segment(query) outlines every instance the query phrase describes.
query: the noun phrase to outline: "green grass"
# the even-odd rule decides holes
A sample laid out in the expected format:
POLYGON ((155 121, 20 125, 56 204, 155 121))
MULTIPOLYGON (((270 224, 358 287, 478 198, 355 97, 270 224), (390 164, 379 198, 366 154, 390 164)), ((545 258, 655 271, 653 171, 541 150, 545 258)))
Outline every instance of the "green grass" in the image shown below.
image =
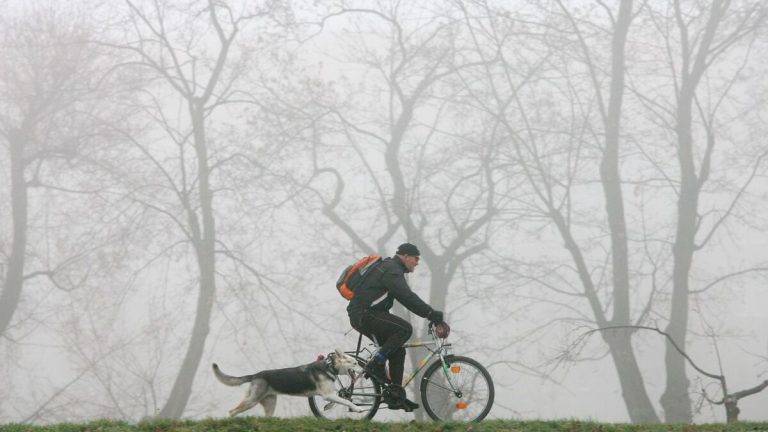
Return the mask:
POLYGON ((233 419, 208 419, 196 421, 188 420, 180 421, 160 420, 131 424, 125 422, 102 420, 79 424, 59 424, 44 426, 35 426, 15 424, 0 425, 0 432, 242 432, 325 431, 408 432, 436 432, 465 431, 480 432, 489 431, 540 432, 585 432, 589 431, 610 432, 698 432, 730 431, 739 432, 768 432, 768 423, 740 423, 728 426, 721 424, 695 425, 643 425, 613 424, 571 420, 553 421, 530 421, 490 420, 475 424, 422 422, 394 423, 385 423, 361 421, 335 421, 319 420, 314 418, 272 419, 257 417, 242 417, 233 419))

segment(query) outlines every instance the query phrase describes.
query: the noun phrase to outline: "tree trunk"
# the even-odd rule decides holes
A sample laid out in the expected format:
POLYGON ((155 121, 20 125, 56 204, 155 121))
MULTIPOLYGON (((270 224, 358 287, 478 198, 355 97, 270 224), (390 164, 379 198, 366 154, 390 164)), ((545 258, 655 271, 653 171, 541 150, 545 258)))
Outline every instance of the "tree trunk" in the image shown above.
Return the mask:
POLYGON ((624 331, 611 330, 604 338, 610 349, 610 353, 616 369, 622 390, 622 396, 628 411, 631 422, 636 424, 643 423, 659 423, 660 420, 654 409, 646 390, 644 383, 631 343, 631 338, 624 331))
POLYGON ((7 272, 0 297, 0 335, 4 334, 7 330, 20 301, 24 278, 24 266, 27 242, 28 196, 27 186, 24 174, 25 165, 24 154, 24 147, 25 135, 17 130, 12 130, 9 139, 11 180, 10 188, 13 228, 13 237, 7 272))
MULTIPOLYGON (((445 264, 440 259, 429 266, 430 272, 430 287, 428 303, 436 310, 444 311, 446 304, 447 287, 450 282, 450 276, 446 274, 445 264)), ((417 370, 420 365, 420 361, 429 353, 426 349, 420 348, 409 350, 409 356, 411 367, 413 371, 417 370)), ((424 341, 426 333, 426 323, 421 322, 413 328, 417 331, 414 333, 420 337, 417 338, 424 341)), ((417 376, 412 382, 412 387, 413 395, 417 400, 420 396, 420 387, 419 389, 420 376, 417 376)), ((427 417, 423 407, 421 407, 413 412, 417 421, 426 421, 427 417)))
POLYGON ((612 61, 610 91, 608 109, 605 119, 605 148, 600 166, 601 181, 604 193, 606 212, 611 235, 611 245, 613 296, 613 324, 618 325, 628 325, 630 317, 629 274, 629 265, 626 226, 621 179, 619 168, 621 118, 623 98, 625 67, 625 42, 631 21, 632 9, 632 0, 621 1, 619 13, 612 40, 612 61))
MULTIPOLYGON (((678 156, 681 172, 681 186, 678 204, 677 231, 673 249, 674 264, 673 273, 673 288, 671 304, 670 319, 666 331, 681 348, 685 348, 688 323, 689 303, 689 275, 693 259, 699 189, 693 161, 691 126, 691 106, 694 89, 683 87, 677 112, 678 156)), ((692 421, 691 403, 685 360, 669 342, 667 342, 665 360, 667 374, 665 391, 660 400, 665 413, 665 420, 670 423, 688 423, 692 421)))
MULTIPOLYGON (((409 387, 412 393, 412 399, 421 406, 413 411, 414 419, 419 422, 428 420, 427 416, 419 399, 420 397, 420 377, 416 376, 411 382, 409 387)), ((405 350, 407 355, 406 359, 410 363, 411 371, 415 371, 419 368, 420 361, 427 353, 424 348, 413 348, 405 350)), ((411 323, 414 323, 410 318, 414 315, 398 302, 395 302, 394 308, 397 314, 402 316, 411 323)), ((425 334, 424 327, 420 325, 414 325, 414 333, 410 340, 421 340, 423 335, 425 334)), ((405 373, 404 380, 409 376, 410 373, 405 373)))
POLYGON ((209 329, 211 314, 215 296, 215 228, 212 204, 213 197, 209 182, 210 169, 208 163, 203 111, 203 106, 194 103, 190 105, 194 132, 194 142, 198 167, 200 206, 203 226, 201 231, 197 221, 197 214, 188 208, 190 222, 193 234, 200 277, 200 288, 194 324, 189 345, 180 370, 175 381, 169 398, 158 417, 176 419, 181 417, 190 397, 195 376, 200 363, 209 329))
MULTIPOLYGON (((658 423, 659 419, 647 394, 644 383, 631 343, 631 338, 624 332, 617 332, 612 330, 608 333, 604 333, 603 338, 609 347, 613 362, 617 372, 622 390, 622 395, 632 423, 658 423)), ((570 253, 575 264, 598 327, 607 327, 611 325, 626 325, 627 321, 608 322, 603 312, 585 259, 571 234, 566 222, 562 215, 553 210, 552 217, 564 240, 566 248, 570 253)))
POLYGON ((724 403, 726 411, 726 415, 727 423, 730 424, 738 422, 738 418, 740 411, 738 407, 738 400, 733 398, 726 398, 724 403))
POLYGON ((432 263, 428 263, 430 271, 430 287, 428 303, 436 310, 445 311, 446 303, 446 298, 448 289, 452 276, 447 273, 446 264, 441 260, 435 260, 436 262, 432 263))
MULTIPOLYGON (((605 207, 611 235, 613 314, 611 325, 631 325, 630 305, 629 262, 626 223, 620 169, 619 171, 620 138, 625 70, 625 44, 632 18, 632 0, 625 0, 620 3, 618 19, 614 28, 611 53, 612 59, 609 101, 605 118, 605 148, 600 167, 600 173, 605 201, 605 207)), ((607 343, 618 374, 624 401, 632 423, 658 423, 659 419, 648 396, 631 343, 631 332, 622 332, 612 331, 603 337, 607 343)))
MULTIPOLYGON (((688 327, 689 301, 689 276, 695 250, 695 238, 698 227, 698 203, 702 182, 706 180, 705 174, 709 169, 709 164, 712 148, 707 149, 708 154, 702 163, 702 180, 697 175, 694 158, 692 131, 692 119, 693 105, 697 87, 711 61, 713 39, 730 3, 716 0, 711 3, 706 27, 699 37, 698 49, 694 52, 690 50, 691 43, 688 39, 686 24, 680 23, 682 39, 682 59, 680 92, 677 96, 676 123, 676 131, 678 143, 677 153, 680 169, 681 183, 678 204, 677 230, 673 250, 674 263, 673 274, 673 289, 669 323, 666 331, 681 349, 685 349, 685 341, 688 327)), ((689 393, 689 381, 686 376, 685 361, 671 344, 667 343, 665 361, 667 372, 666 388, 661 398, 661 402, 667 422, 688 423, 692 422, 691 399, 689 393)))

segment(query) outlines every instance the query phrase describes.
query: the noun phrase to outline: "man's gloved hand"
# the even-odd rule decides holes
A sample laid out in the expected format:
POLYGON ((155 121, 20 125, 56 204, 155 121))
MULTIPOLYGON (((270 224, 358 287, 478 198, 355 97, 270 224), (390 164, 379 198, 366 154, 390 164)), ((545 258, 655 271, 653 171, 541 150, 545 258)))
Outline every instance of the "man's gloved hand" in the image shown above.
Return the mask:
POLYGON ((443 313, 442 311, 432 310, 434 311, 430 312, 427 318, 430 322, 435 324, 443 321, 443 313))
POLYGON ((435 335, 440 338, 444 339, 448 337, 450 333, 450 326, 445 322, 442 322, 435 324, 434 329, 435 335))

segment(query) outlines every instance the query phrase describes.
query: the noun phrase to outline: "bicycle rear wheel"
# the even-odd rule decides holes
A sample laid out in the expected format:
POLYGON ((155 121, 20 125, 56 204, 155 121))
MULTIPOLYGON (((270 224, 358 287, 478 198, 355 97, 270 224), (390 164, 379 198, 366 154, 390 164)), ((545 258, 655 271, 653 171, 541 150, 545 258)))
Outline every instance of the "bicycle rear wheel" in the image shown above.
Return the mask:
POLYGON ((432 419, 442 421, 450 421, 477 422, 486 417, 490 411, 494 401, 494 387, 491 377, 485 368, 473 359, 461 356, 445 356, 445 365, 439 360, 430 365, 425 372, 421 381, 421 397, 424 409, 432 419))
POLYGON ((329 419, 333 420, 338 419, 372 419, 378 410, 381 399, 381 389, 378 383, 365 376, 359 376, 352 387, 352 377, 346 375, 339 375, 335 381, 336 391, 339 396, 350 401, 356 405, 369 409, 360 413, 352 411, 347 407, 336 403, 326 401, 322 396, 310 396, 308 400, 311 411, 315 417, 329 419))

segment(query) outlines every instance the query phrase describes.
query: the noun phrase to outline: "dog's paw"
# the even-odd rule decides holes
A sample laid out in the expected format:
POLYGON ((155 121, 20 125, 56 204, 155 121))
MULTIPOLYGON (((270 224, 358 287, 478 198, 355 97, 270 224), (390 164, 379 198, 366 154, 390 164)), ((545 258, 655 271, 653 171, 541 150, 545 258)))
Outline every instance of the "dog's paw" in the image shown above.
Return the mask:
POLYGON ((360 413, 368 411, 366 408, 358 406, 354 406, 356 407, 352 410, 355 412, 360 413))

